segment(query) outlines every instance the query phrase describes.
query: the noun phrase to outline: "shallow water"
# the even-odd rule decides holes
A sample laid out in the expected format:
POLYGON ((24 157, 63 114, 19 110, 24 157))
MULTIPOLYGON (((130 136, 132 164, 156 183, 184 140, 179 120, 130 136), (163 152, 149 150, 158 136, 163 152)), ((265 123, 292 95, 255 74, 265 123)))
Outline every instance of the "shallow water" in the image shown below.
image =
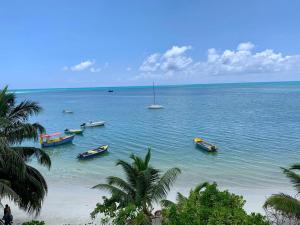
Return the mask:
POLYGON ((176 190, 181 190, 185 192, 196 184, 205 181, 216 181, 223 187, 236 190, 241 193, 256 195, 261 189, 264 194, 268 190, 290 190, 288 181, 282 174, 280 168, 299 161, 300 139, 300 83, 268 83, 262 84, 193 85, 189 86, 161 87, 156 88, 157 102, 165 107, 160 110, 148 110, 146 106, 152 103, 152 91, 151 87, 141 88, 114 88, 115 92, 109 94, 105 88, 76 90, 34 91, 23 91, 17 94, 18 99, 28 99, 38 101, 45 111, 32 121, 38 121, 45 126, 48 132, 62 131, 66 128, 79 128, 80 124, 92 120, 107 120, 105 127, 92 128, 86 129, 83 136, 76 136, 72 144, 46 150, 51 156, 53 164, 50 172, 42 168, 50 185, 67 185, 71 184, 88 188, 103 181, 108 175, 121 175, 121 169, 114 166, 117 159, 128 159, 130 153, 144 155, 149 146, 152 150, 152 164, 163 170, 172 167, 178 167, 183 171, 176 183, 176 190), (109 144, 109 154, 88 161, 80 162, 76 159, 77 154, 103 144, 109 144), (195 136, 200 136, 219 147, 218 154, 209 154, 196 148, 192 140, 195 136), (75 114, 62 114, 63 109, 73 110, 75 114))

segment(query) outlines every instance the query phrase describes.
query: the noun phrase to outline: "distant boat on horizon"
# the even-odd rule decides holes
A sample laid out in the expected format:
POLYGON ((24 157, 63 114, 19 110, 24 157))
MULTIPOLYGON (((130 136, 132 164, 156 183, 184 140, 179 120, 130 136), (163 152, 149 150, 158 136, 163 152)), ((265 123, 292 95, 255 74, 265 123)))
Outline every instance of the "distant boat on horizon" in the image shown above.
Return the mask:
POLYGON ((164 107, 162 105, 156 104, 156 96, 154 82, 153 83, 153 105, 152 103, 149 107, 148 105, 148 109, 161 109, 164 107))
POLYGON ((75 113, 73 111, 69 110, 64 110, 61 112, 68 114, 70 114, 75 113))

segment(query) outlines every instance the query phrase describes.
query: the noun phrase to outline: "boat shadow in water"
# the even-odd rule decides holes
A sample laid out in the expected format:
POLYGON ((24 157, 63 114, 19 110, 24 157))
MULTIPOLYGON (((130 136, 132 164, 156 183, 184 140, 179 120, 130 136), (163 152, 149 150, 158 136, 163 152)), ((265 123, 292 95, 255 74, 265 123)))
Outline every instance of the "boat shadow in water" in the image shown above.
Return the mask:
POLYGON ((73 143, 72 142, 68 143, 65 143, 61 145, 46 147, 41 147, 41 149, 42 149, 49 154, 50 153, 54 152, 59 151, 65 150, 67 148, 71 148, 77 146, 73 143))

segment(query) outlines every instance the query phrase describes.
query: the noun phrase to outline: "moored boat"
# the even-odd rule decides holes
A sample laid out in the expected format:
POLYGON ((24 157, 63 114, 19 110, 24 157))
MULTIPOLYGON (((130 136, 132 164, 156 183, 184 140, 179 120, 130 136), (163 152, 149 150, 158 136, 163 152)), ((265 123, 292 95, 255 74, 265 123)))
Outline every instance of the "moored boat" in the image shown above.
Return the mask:
POLYGON ((196 146, 200 148, 209 152, 214 152, 218 150, 216 149, 218 149, 216 145, 211 144, 203 140, 202 138, 197 137, 192 140, 195 142, 196 146))
POLYGON ((155 91, 154 82, 153 83, 153 104, 150 105, 146 108, 151 109, 163 109, 164 107, 162 105, 156 104, 156 95, 155 91))
POLYGON ((83 134, 84 129, 66 129, 64 130, 65 134, 83 134))
POLYGON ((108 145, 104 145, 99 147, 95 149, 94 149, 81 153, 76 157, 79 159, 87 159, 92 158, 96 156, 100 155, 108 151, 108 145))
POLYGON ((151 104, 153 105, 148 106, 148 109, 161 109, 164 107, 161 105, 155 104, 151 104))
POLYGON ((70 110, 63 110, 63 113, 69 114, 73 114, 74 112, 70 110))
POLYGON ((81 124, 81 127, 91 127, 104 126, 105 122, 106 121, 99 121, 95 122, 91 121, 86 123, 81 124))
POLYGON ((57 133, 47 134, 41 134, 40 137, 40 143, 42 147, 51 147, 64 144, 71 143, 73 140, 75 135, 71 135, 59 136, 60 134, 60 132, 55 132, 57 133))

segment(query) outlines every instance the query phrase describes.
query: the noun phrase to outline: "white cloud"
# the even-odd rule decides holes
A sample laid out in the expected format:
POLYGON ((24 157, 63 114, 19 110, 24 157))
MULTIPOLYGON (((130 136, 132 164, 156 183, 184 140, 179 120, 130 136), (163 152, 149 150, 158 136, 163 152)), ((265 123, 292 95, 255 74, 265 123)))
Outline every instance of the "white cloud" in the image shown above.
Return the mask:
POLYGON ((140 70, 144 72, 153 72, 157 70, 159 68, 160 64, 160 55, 159 53, 155 53, 151 55, 145 60, 144 61, 140 67, 140 70))
POLYGON ((185 56, 185 52, 190 49, 191 49, 191 46, 184 46, 180 47, 176 46, 173 46, 172 48, 168 50, 164 53, 163 54, 157 53, 152 54, 146 58, 140 67, 140 71, 148 73, 151 72, 156 72, 163 71, 169 73, 182 70, 194 61, 189 57, 185 56))
POLYGON ((237 48, 238 51, 250 51, 254 48, 254 44, 253 44, 250 42, 246 42, 244 43, 240 43, 237 48))
POLYGON ((86 60, 88 61, 84 61, 76 65, 70 67, 70 70, 73 71, 82 71, 90 67, 96 63, 94 61, 86 60))
POLYGON ((165 58, 170 58, 179 56, 186 52, 187 50, 191 49, 191 46, 184 46, 180 47, 176 46, 173 46, 173 47, 165 52, 164 55, 165 58))
POLYGON ((85 60, 87 61, 82 61, 81 63, 71 66, 65 66, 61 69, 64 71, 74 71, 76 72, 85 71, 87 70, 93 73, 101 72, 101 71, 109 66, 108 62, 105 63, 103 67, 97 67, 96 62, 91 60, 85 60))
POLYGON ((203 71, 208 74, 216 75, 237 74, 271 73, 288 71, 289 70, 296 70, 296 68, 299 68, 300 59, 300 55, 285 56, 281 53, 277 53, 271 49, 267 49, 263 51, 254 53, 253 54, 251 50, 255 47, 252 43, 248 42, 239 44, 236 51, 228 50, 219 53, 214 49, 209 49, 208 52, 207 61, 202 62, 198 62, 194 67, 198 67, 198 70, 203 71))
POLYGON ((158 75, 162 77, 170 76, 170 73, 181 76, 186 74, 194 76, 227 75, 244 75, 259 74, 263 73, 268 74, 281 73, 295 71, 300 71, 300 55, 285 55, 279 52, 276 52, 272 49, 267 49, 262 51, 254 52, 255 45, 250 42, 246 42, 244 43, 240 43, 235 50, 228 49, 220 52, 214 48, 208 49, 207 58, 206 60, 197 61, 186 55, 186 53, 192 46, 183 46, 181 47, 175 46, 163 53, 156 53, 151 55, 145 59, 140 68, 141 73, 139 77, 144 78, 158 75))

